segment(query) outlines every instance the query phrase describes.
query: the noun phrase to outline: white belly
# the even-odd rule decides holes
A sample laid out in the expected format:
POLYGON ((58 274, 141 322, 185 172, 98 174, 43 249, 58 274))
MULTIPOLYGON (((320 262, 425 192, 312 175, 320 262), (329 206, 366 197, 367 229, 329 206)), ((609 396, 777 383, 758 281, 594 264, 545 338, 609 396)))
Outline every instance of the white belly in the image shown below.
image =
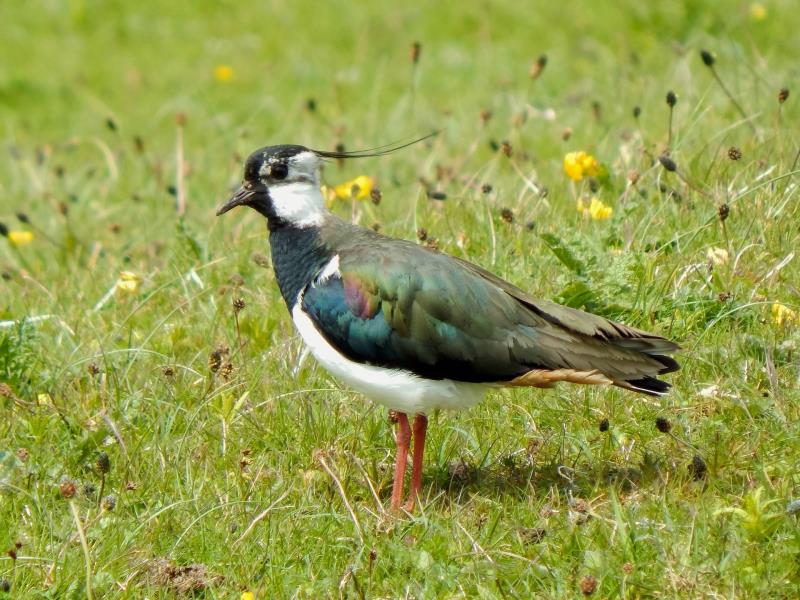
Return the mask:
POLYGON ((423 379, 408 371, 365 365, 350 360, 338 352, 319 332, 312 321, 301 309, 302 302, 298 301, 292 312, 293 321, 302 338, 317 361, 333 375, 372 400, 394 410, 406 413, 427 413, 435 409, 461 409, 471 407, 482 399, 491 385, 485 384, 457 382, 449 379, 437 380, 423 379))

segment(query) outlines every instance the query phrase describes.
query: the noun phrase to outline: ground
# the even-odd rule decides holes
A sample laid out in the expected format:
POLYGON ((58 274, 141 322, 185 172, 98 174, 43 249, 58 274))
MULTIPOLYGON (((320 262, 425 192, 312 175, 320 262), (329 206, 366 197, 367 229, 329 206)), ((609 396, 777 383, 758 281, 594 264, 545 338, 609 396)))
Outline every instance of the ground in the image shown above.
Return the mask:
POLYGON ((7 229, 0 253, 0 598, 125 597, 289 598, 744 597, 796 597, 800 591, 798 516, 800 288, 797 109, 798 14, 793 2, 450 3, 250 2, 52 1, 2 3, 0 219, 7 229), (340 386, 303 354, 272 275, 264 223, 253 211, 213 214, 241 177, 243 158, 258 146, 279 142, 358 150, 433 132, 439 136, 389 156, 327 166, 325 183, 348 197, 351 179, 381 191, 359 200, 331 197, 335 213, 476 262, 529 291, 666 335, 684 345, 672 393, 661 400, 598 387, 497 391, 470 412, 432 414, 421 507, 412 515, 384 515, 392 477, 393 430, 385 410, 340 386))

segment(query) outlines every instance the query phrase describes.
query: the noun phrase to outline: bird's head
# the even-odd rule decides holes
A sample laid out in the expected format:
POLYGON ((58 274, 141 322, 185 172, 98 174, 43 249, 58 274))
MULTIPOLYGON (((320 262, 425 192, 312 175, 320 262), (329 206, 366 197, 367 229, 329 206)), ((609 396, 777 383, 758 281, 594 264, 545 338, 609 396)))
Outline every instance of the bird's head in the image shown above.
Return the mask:
POLYGON ((402 145, 390 145, 359 151, 328 151, 314 150, 298 145, 278 145, 261 148, 250 155, 245 164, 243 182, 228 201, 216 212, 220 215, 238 206, 249 206, 268 218, 270 228, 286 225, 303 228, 321 224, 326 213, 325 205, 320 188, 320 170, 325 159, 341 159, 379 156, 390 153, 433 136, 435 133, 402 145))
POLYGON ((295 145, 277 145, 261 148, 250 155, 245 164, 243 182, 228 201, 216 213, 220 215, 238 206, 249 206, 265 216, 271 224, 284 223, 300 227, 312 226, 320 223, 325 211, 324 204, 320 189, 320 171, 322 159, 318 153, 303 146, 295 145))

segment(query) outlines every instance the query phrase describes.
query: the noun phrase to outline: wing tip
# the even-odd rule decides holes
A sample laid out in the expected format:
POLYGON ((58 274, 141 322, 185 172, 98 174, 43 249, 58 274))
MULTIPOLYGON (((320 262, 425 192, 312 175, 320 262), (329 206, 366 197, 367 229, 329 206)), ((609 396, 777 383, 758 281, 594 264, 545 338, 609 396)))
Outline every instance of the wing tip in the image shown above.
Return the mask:
POLYGON ((662 397, 668 393, 672 386, 670 383, 651 376, 648 376, 637 379, 614 381, 614 385, 632 391, 656 397, 662 397))

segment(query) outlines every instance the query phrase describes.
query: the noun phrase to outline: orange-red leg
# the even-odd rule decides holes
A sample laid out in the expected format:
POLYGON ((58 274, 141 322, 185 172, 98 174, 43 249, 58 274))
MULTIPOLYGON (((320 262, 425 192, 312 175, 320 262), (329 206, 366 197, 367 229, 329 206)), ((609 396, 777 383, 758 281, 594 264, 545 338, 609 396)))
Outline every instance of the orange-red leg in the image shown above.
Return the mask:
POLYGON ((403 493, 404 481, 411 435, 411 431, 406 413, 397 413, 398 423, 396 443, 397 447, 395 471, 390 508, 394 511, 399 509, 403 493))
POLYGON ((419 496, 421 490, 422 478, 423 458, 427 427, 427 417, 422 414, 416 414, 413 424, 413 433, 414 445, 412 461, 412 471, 410 491, 408 499, 405 505, 405 509, 409 511, 413 510, 414 504, 419 496))

